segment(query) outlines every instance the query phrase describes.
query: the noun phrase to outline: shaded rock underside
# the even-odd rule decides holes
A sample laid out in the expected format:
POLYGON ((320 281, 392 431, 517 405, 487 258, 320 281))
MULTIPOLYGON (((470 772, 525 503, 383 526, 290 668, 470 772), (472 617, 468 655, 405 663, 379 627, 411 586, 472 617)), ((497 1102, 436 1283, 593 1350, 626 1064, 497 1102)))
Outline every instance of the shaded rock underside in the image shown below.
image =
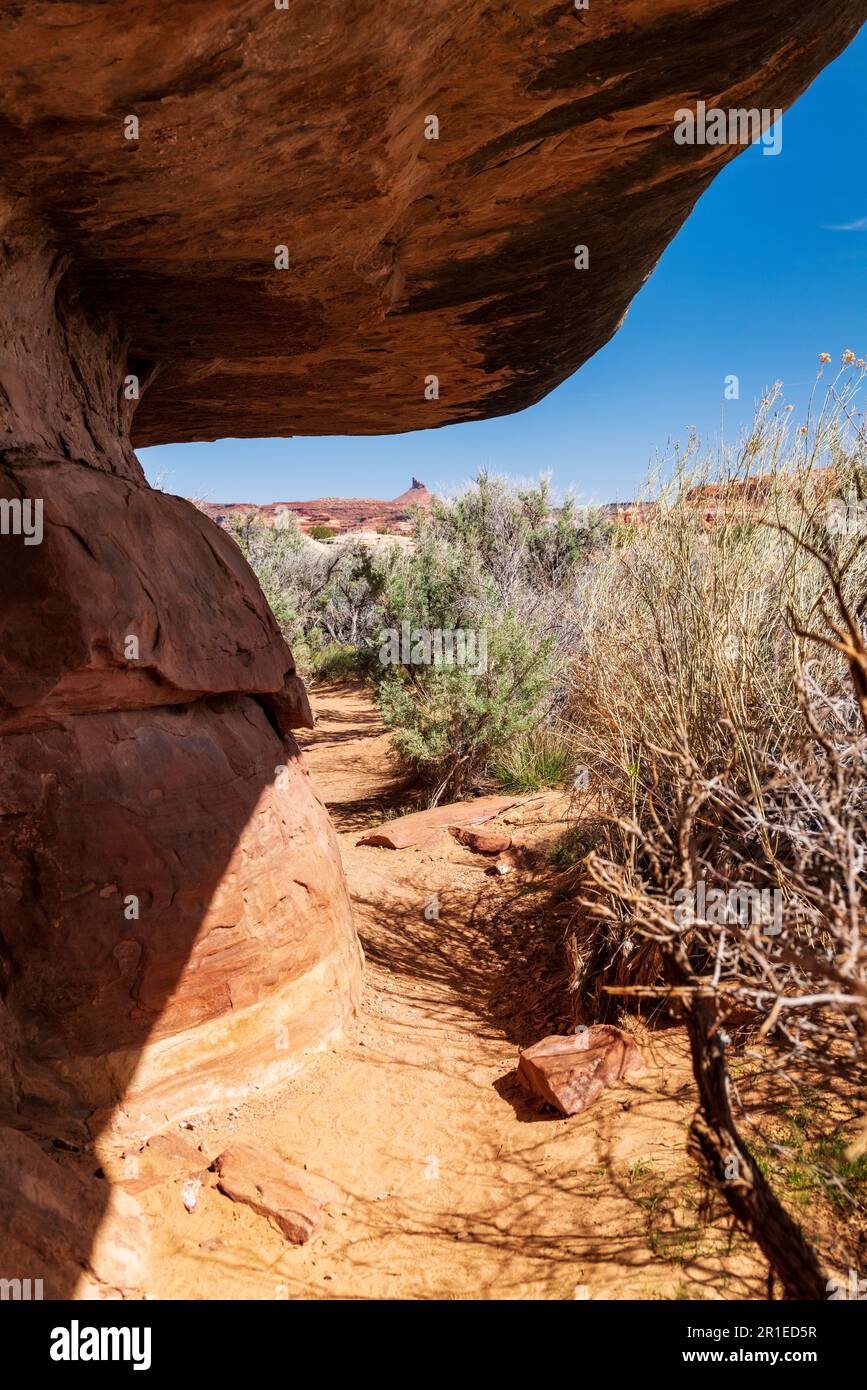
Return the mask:
POLYGON ((136 445, 234 435, 391 432, 505 413, 537 400, 603 345, 704 187, 738 147, 674 144, 674 112, 701 99, 721 107, 785 108, 854 34, 865 15, 864 0, 763 0, 622 0, 577 10, 569 0, 520 0, 519 4, 434 0, 422 6, 355 0, 295 0, 284 10, 258 0, 130 0, 120 24, 112 6, 90 3, 10 5, 0 17, 0 73, 6 98, 0 124, 0 184, 15 201, 46 216, 70 281, 102 322, 117 320, 132 369, 149 383, 132 425, 136 445), (578 243, 589 248, 589 269, 572 266, 578 243), (439 399, 425 399, 425 378, 439 377, 439 399), (138 120, 138 139, 125 139, 130 115, 138 120), (275 269, 276 247, 286 247, 286 269, 275 269))

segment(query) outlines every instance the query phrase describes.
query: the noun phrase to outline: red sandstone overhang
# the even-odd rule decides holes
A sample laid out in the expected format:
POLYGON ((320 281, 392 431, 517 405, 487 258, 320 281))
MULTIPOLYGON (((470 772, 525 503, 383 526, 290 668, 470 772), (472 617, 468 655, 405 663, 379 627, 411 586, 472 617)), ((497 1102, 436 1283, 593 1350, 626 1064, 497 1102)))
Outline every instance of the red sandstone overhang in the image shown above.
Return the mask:
POLYGON ((123 6, 82 2, 8 4, 0 17, 0 78, 5 94, 0 130, 0 184, 13 201, 46 218, 85 302, 99 319, 115 314, 134 369, 149 383, 132 425, 135 445, 227 436, 399 431, 512 412, 537 400, 602 347, 705 186, 739 147, 675 144, 674 112, 701 99, 725 107, 786 108, 854 34, 865 15, 865 0, 594 0, 583 10, 566 0, 481 4, 476 0, 295 0, 284 10, 265 0, 129 0, 123 6), (575 270, 574 247, 589 249, 589 269, 575 270), (274 268, 277 246, 287 247, 287 269, 274 268), (125 139, 130 115, 137 118, 139 139, 125 139), (436 375, 439 397, 424 386, 436 375))

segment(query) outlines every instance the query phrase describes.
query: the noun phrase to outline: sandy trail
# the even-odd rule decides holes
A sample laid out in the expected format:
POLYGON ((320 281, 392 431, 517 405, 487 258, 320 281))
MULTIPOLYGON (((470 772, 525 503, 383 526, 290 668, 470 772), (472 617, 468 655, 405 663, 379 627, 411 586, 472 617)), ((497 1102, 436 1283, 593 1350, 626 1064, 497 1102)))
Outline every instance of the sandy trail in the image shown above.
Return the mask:
MULTIPOLYGON (((762 1296, 756 1268, 719 1228, 706 1232, 693 1210, 699 1185, 684 1148, 693 1095, 682 1036, 675 1030, 639 1037, 648 1067, 570 1121, 539 1113, 525 1101, 513 1078, 518 1046, 569 1020, 550 950, 543 901, 525 874, 491 877, 488 862, 445 836, 430 849, 398 852, 356 845, 360 830, 380 821, 399 791, 387 758, 387 740, 367 692, 334 686, 313 696, 319 729, 303 742, 312 774, 334 820, 367 960, 362 1008, 343 1039, 275 1093, 252 1097, 231 1116, 198 1121, 189 1137, 215 1154, 229 1136, 254 1140, 336 1182, 344 1198, 329 1207, 323 1234, 303 1249, 290 1248, 265 1220, 206 1186, 192 1215, 182 1206, 179 1180, 147 1191, 141 1201, 152 1218, 156 1246, 150 1295, 177 1298, 530 1298, 537 1299, 762 1296), (439 898, 439 920, 428 920, 423 909, 433 895, 439 898), (527 997, 541 1000, 531 1013, 521 1004, 527 997)), ((522 842, 551 843, 562 830, 566 798, 552 794, 507 816, 522 842)))

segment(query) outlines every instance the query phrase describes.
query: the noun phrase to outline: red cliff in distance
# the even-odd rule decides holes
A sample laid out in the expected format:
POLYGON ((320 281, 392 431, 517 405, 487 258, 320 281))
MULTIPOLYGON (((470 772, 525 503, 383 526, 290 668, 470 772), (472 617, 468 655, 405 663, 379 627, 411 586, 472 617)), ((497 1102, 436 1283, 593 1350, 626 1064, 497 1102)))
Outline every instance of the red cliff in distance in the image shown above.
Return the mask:
POLYGON ((302 532, 307 533, 314 527, 327 527, 340 534, 377 531, 407 535, 412 529, 415 508, 430 509, 432 496, 424 484, 413 477, 411 487, 391 501, 366 498, 324 498, 295 502, 275 502, 261 505, 239 502, 199 503, 200 509, 220 526, 224 525, 229 519, 252 516, 266 525, 279 528, 288 524, 291 516, 302 532))

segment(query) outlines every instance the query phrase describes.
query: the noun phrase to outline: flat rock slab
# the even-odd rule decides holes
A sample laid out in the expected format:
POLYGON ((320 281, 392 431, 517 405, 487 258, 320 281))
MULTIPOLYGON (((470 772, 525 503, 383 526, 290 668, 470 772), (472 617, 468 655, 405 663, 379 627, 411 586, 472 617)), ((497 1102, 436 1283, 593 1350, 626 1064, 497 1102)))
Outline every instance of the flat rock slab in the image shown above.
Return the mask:
POLYGON ((454 803, 407 815, 378 827, 360 838, 357 844, 379 846, 396 850, 427 845, 445 831, 485 822, 516 806, 534 799, 505 796, 488 796, 465 802, 454 803))
POLYGON ((221 1192, 232 1200, 247 1205, 267 1219, 293 1244, 302 1245, 318 1232, 322 1224, 321 1202, 330 1200, 332 1184, 288 1163, 270 1151, 253 1144, 237 1143, 226 1150, 214 1161, 213 1168, 218 1176, 217 1186, 221 1192))
POLYGON ((644 1068, 641 1055, 630 1034, 610 1025, 592 1025, 571 1035, 550 1035, 520 1053, 517 1071, 519 1081, 526 1091, 540 1097, 567 1117, 578 1114, 589 1106, 604 1090, 626 1074, 644 1068))
POLYGON ((458 842, 477 853, 488 854, 498 854, 510 849, 512 842, 512 838, 508 833, 500 831, 479 829, 469 826, 449 826, 450 832, 458 842))

